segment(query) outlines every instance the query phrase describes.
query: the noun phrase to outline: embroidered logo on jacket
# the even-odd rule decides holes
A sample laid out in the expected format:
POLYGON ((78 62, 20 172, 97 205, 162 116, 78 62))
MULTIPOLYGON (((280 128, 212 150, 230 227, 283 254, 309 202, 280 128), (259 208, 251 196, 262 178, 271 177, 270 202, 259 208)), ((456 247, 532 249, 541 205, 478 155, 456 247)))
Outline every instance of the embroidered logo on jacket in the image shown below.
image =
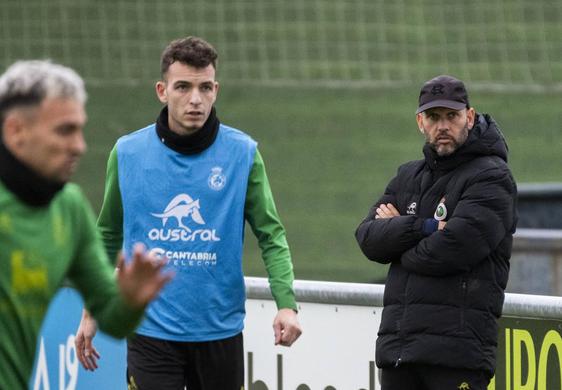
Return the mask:
POLYGON ((406 214, 410 215, 414 215, 416 214, 417 204, 416 202, 412 202, 407 208, 406 214))
POLYGON ((434 218, 439 221, 445 220, 447 216, 447 209, 445 203, 445 197, 443 197, 437 207, 434 214, 434 218))

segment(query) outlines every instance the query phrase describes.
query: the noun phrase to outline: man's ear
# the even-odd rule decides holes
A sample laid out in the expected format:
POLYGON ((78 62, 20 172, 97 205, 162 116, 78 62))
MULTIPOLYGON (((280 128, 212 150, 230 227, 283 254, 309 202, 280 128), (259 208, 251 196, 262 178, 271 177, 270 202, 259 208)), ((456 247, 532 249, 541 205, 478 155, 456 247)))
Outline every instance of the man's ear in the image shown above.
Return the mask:
POLYGON ((166 83, 163 81, 158 81, 155 86, 155 88, 157 96, 161 103, 166 104, 167 104, 167 100, 166 83))
POLYGON ((416 119, 417 125, 419 129, 422 134, 425 134, 423 124, 423 112, 421 113, 416 114, 416 119))
POLYGON ((473 107, 469 107, 471 108, 467 109, 467 125, 469 129, 472 129, 473 127, 474 126, 476 113, 474 108, 473 107))
POLYGON ((6 145, 12 150, 22 144, 24 140, 25 130, 25 121, 20 112, 12 111, 7 113, 2 126, 2 139, 5 145, 6 145))

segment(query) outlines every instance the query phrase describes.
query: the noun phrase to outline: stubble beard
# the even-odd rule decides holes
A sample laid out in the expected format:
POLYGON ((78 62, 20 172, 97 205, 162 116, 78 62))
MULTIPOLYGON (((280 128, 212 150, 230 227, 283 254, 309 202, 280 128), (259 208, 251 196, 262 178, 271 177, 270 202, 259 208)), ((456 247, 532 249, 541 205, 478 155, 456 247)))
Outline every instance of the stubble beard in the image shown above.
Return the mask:
POLYGON ((468 120, 467 120, 460 134, 459 139, 455 139, 450 136, 451 144, 447 145, 440 145, 437 140, 431 141, 427 139, 430 147, 436 152, 439 157, 443 157, 452 155, 459 148, 465 143, 468 137, 468 120))

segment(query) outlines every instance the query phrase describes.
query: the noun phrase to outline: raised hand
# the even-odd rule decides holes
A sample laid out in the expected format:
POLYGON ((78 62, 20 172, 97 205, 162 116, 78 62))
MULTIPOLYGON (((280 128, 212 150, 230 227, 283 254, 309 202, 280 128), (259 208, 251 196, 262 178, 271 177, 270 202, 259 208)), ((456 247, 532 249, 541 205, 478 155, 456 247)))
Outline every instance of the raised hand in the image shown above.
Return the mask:
POLYGON ((161 274, 161 270, 164 265, 164 261, 155 257, 153 254, 146 252, 142 244, 136 244, 134 248, 132 261, 127 264, 124 263, 124 257, 120 253, 117 274, 117 281, 124 299, 130 306, 138 308, 146 306, 158 293, 166 283, 170 281, 173 277, 172 273, 161 274))

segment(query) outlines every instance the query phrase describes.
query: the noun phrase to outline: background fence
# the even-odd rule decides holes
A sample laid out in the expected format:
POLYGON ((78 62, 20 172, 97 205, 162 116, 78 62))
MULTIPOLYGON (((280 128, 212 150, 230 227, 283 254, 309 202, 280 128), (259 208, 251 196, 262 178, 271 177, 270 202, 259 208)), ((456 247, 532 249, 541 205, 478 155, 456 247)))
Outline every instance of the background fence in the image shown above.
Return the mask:
POLYGON ((562 3, 556 0, 477 0, 464 2, 441 0, 400 0, 391 2, 382 0, 236 0, 201 1, 99 0, 3 0, 0 20, 3 43, 0 64, 4 66, 13 58, 48 56, 78 68, 92 83, 137 83, 157 78, 157 61, 162 48, 170 39, 192 33, 204 36, 216 45, 226 66, 221 72, 224 79, 263 84, 367 85, 373 86, 417 83, 437 73, 451 72, 487 89, 562 89, 562 26, 560 22, 562 3), (148 57, 154 61, 147 65, 148 57))
MULTIPOLYGON (((374 364, 374 352, 376 333, 380 323, 384 286, 353 283, 341 283, 310 281, 295 281, 295 289, 299 305, 299 319, 304 329, 303 336, 290 348, 274 347, 271 323, 277 311, 269 291, 267 280, 262 278, 245 278, 248 298, 244 340, 245 344, 246 390, 379 390, 379 373, 374 364)), ((554 390, 562 386, 562 298, 515 294, 507 294, 504 306, 504 316, 500 321, 496 375, 487 390, 514 389, 554 390)), ((118 342, 102 334, 96 337, 96 346, 102 357, 97 372, 87 372, 78 365, 73 342, 74 334, 80 319, 81 302, 77 293, 69 288, 60 292, 50 309, 43 328, 37 362, 30 389, 37 390, 62 389, 70 390, 93 389, 113 390, 123 388, 125 380, 125 348, 123 340, 118 342)))

